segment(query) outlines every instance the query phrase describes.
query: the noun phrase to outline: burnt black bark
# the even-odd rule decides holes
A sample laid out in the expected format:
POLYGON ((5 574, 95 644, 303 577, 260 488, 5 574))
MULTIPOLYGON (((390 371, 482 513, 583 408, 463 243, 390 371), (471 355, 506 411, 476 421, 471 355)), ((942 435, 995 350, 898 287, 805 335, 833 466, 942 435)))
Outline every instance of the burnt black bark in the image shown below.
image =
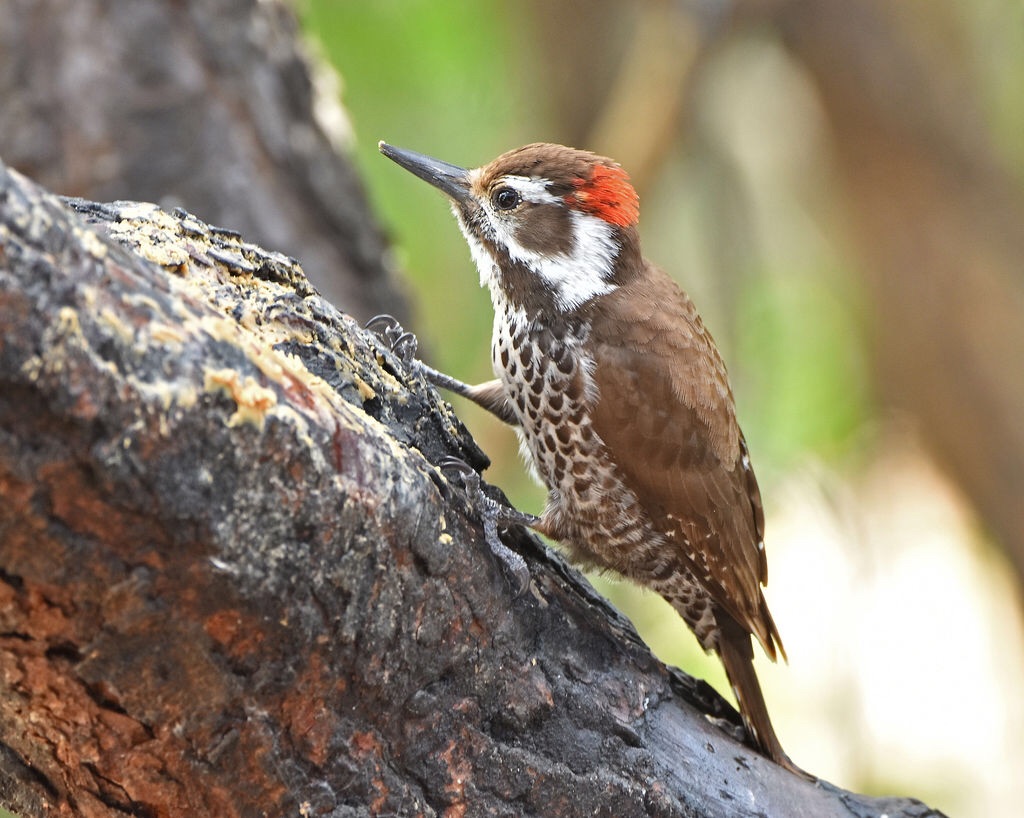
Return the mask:
POLYGON ((563 561, 522 530, 506 537, 530 564, 531 586, 517 597, 463 495, 433 464, 451 454, 482 468, 487 462, 445 403, 374 338, 318 295, 295 262, 181 212, 168 213, 149 205, 59 200, 13 172, 0 171, 0 690, 0 804, 27 815, 138 815, 755 816, 938 815, 914 800, 868 798, 795 778, 744 746, 736 713, 708 687, 657 661, 625 622, 563 561))

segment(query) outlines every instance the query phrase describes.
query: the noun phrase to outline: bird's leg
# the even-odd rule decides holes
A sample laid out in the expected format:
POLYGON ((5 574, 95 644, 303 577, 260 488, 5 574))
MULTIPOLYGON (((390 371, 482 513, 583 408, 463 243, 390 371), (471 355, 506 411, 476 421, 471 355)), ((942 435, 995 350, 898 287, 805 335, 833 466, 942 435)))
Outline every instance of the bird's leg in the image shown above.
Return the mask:
POLYGON ((479 474, 463 461, 454 457, 445 457, 440 464, 441 469, 452 469, 458 473, 474 508, 478 511, 482 521, 486 540, 491 550, 502 563, 515 581, 515 596, 519 596, 529 587, 530 575, 525 561, 521 555, 513 551, 503 544, 498 535, 498 528, 515 525, 532 526, 540 520, 535 516, 497 502, 483 492, 479 474))
POLYGON ((380 314, 367 321, 365 327, 377 335, 388 344, 391 350, 407 365, 416 364, 415 355, 419 345, 413 333, 405 331, 401 324, 392 316, 388 314, 380 314))
POLYGON ((429 366, 415 357, 418 347, 418 342, 414 333, 406 331, 393 315, 381 314, 370 319, 364 326, 384 340, 403 363, 423 376, 428 382, 462 395, 467 395, 472 387, 429 366))
MULTIPOLYGON (((466 384, 433 368, 414 357, 418 346, 415 335, 406 331, 394 317, 385 314, 376 316, 366 323, 366 328, 378 335, 405 364, 423 376, 427 381, 471 400, 506 422, 515 425, 518 421, 506 399, 501 383, 496 380, 475 386, 466 384)), ((516 597, 521 595, 529 585, 530 575, 523 557, 505 546, 498 536, 498 526, 524 525, 530 526, 538 522, 538 518, 497 502, 483 493, 479 474, 462 459, 447 456, 439 465, 443 469, 453 469, 458 473, 473 506, 480 514, 487 543, 514 580, 516 597)))
POLYGON ((415 358, 418 345, 415 335, 406 331, 396 319, 389 315, 378 315, 368 321, 366 327, 383 339, 404 364, 423 376, 429 383, 467 398, 510 425, 518 425, 519 422, 506 397, 504 389, 499 381, 493 380, 477 385, 470 385, 444 373, 415 358))

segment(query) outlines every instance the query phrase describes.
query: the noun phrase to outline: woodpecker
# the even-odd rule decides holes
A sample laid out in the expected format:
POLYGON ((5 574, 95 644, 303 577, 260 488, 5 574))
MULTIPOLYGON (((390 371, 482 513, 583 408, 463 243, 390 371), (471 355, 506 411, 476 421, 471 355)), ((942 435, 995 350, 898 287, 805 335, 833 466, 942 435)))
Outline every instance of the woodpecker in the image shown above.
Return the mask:
POLYGON ((719 654, 737 700, 747 733, 766 756, 791 771, 805 775, 785 754, 773 728, 753 665, 752 634, 772 661, 786 653, 761 588, 768 581, 762 503, 722 358, 689 297, 667 274, 642 256, 638 232, 639 200, 626 172, 610 158, 556 144, 534 143, 505 153, 484 166, 469 170, 381 142, 378 149, 387 157, 446 194, 495 309, 491 354, 496 379, 472 387, 424 366, 432 380, 467 397, 516 428, 523 450, 549 491, 542 516, 510 516, 564 545, 571 559, 586 568, 613 571, 660 594, 679 613, 705 650, 719 654))

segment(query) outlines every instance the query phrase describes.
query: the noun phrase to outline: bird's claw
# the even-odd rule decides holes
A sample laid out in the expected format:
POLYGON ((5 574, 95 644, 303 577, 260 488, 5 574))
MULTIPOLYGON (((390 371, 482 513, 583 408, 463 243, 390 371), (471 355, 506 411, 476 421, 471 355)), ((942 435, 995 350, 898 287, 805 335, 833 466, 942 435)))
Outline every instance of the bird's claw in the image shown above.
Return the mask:
POLYGON ((399 333, 403 331, 400 323, 394 317, 389 314, 379 314, 366 321, 365 328, 373 332, 386 340, 391 341, 391 334, 397 330, 399 333))
POLYGON ((366 323, 365 327, 379 336, 404 363, 409 364, 414 358, 418 348, 418 341, 414 334, 405 330, 396 318, 388 314, 382 314, 373 317, 366 323))
POLYGON ((483 492, 479 474, 463 460, 455 457, 445 457, 438 465, 443 470, 452 470, 456 471, 470 499, 472 505, 477 511, 482 521, 486 540, 491 550, 502 563, 513 581, 515 596, 519 597, 526 591, 530 582, 529 570, 523 557, 502 543, 498 534, 498 526, 521 525, 532 525, 538 518, 497 502, 483 492))
POLYGON ((453 456, 444 456, 437 466, 443 471, 450 470, 458 472, 465 484, 468 491, 469 488, 468 482, 475 480, 476 484, 476 489, 479 489, 479 474, 466 462, 460 458, 453 456))

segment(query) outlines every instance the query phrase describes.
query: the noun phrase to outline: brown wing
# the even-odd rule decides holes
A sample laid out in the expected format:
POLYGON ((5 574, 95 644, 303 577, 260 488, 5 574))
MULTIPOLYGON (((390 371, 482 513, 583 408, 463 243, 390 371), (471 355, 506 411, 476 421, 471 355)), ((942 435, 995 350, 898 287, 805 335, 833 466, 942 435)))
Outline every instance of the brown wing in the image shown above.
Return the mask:
POLYGON ((762 542, 763 522, 760 496, 738 424, 724 366, 690 299, 661 271, 650 267, 639 279, 604 298, 592 324, 595 360, 594 378, 599 393, 592 417, 595 429, 657 526, 676 531, 680 563, 691 568, 713 599, 762 642, 767 653, 774 658, 777 635, 760 588, 768 577, 762 542))

